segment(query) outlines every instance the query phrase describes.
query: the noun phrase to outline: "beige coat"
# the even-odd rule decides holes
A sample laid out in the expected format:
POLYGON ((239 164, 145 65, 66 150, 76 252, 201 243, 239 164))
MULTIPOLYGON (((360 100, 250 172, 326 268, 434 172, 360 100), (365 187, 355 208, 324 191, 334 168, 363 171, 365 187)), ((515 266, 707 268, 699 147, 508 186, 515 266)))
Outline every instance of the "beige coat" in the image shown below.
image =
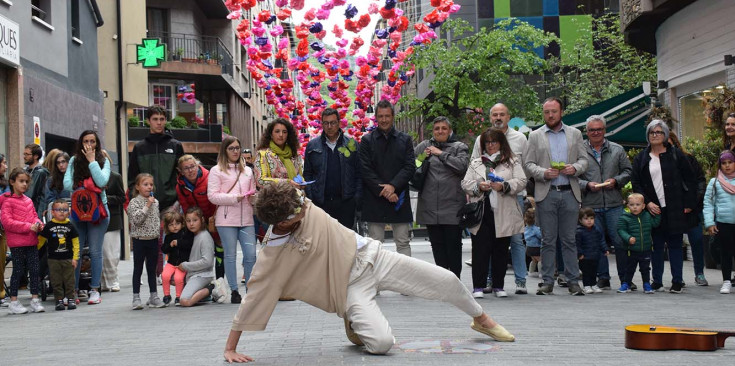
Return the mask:
MULTIPOLYGON (((495 226, 496 237, 506 237, 523 232, 524 228, 523 219, 517 199, 517 194, 525 189, 526 183, 526 178, 520 163, 516 158, 511 159, 512 164, 501 164, 495 168, 495 174, 503 178, 509 184, 509 190, 498 192, 498 202, 497 207, 493 210, 495 226)), ((462 187, 469 197, 469 202, 475 202, 481 200, 484 196, 478 186, 479 182, 485 181, 487 177, 486 169, 480 157, 471 161, 468 169, 462 182, 462 187)), ((468 229, 472 234, 476 234, 482 224, 468 229)))

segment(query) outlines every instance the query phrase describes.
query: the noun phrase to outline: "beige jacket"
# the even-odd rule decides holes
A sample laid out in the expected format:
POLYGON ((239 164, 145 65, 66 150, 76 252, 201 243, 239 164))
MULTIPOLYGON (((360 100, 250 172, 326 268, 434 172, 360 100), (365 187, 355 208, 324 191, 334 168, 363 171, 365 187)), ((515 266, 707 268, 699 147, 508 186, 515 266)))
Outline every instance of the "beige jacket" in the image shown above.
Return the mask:
MULTIPOLYGON (((495 174, 503 178, 508 183, 509 189, 505 191, 498 192, 498 202, 497 207, 493 210, 495 226, 496 238, 504 237, 523 232, 524 228, 523 220, 519 205, 516 197, 518 193, 525 189, 526 179, 520 161, 516 158, 511 159, 512 164, 501 164, 495 168, 495 174)), ((482 162, 482 158, 478 158, 471 161, 468 169, 462 182, 462 188, 469 197, 469 202, 475 202, 484 198, 483 192, 479 190, 478 183, 487 180, 486 168, 482 162)), ((476 234, 480 228, 481 224, 468 229, 472 234, 476 234)))
POLYGON ((273 311, 280 297, 290 297, 300 300, 325 311, 344 316, 347 290, 351 269, 355 261, 357 243, 354 232, 341 225, 308 199, 305 207, 306 213, 299 227, 293 234, 289 242, 281 246, 265 246, 258 255, 248 286, 248 292, 234 319, 232 329, 236 331, 255 331, 264 330, 273 311))

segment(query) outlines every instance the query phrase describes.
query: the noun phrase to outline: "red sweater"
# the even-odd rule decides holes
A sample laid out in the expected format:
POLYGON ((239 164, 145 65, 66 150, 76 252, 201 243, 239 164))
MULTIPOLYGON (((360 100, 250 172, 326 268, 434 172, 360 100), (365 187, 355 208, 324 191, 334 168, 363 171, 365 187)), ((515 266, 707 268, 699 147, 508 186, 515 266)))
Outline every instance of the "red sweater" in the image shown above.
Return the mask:
POLYGON ((40 221, 37 216, 32 200, 24 195, 14 195, 9 192, 5 192, 0 198, 0 216, 5 232, 8 247, 13 248, 17 247, 36 246, 38 243, 38 235, 30 229, 33 224, 40 221))

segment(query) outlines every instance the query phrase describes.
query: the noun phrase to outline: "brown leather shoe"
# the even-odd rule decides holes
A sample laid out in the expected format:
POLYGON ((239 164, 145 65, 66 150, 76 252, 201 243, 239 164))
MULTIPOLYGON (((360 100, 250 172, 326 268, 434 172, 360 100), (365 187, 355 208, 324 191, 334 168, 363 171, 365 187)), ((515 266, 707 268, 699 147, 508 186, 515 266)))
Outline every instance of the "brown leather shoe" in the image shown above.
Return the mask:
POLYGON ((515 338, 512 334, 507 331, 504 327, 499 324, 492 328, 487 328, 473 321, 471 324, 471 328, 474 330, 489 336, 497 341, 504 342, 514 342, 515 338))
POLYGON ((344 318, 345 330, 348 340, 354 344, 358 346, 363 346, 364 344, 360 339, 356 333, 354 331, 351 326, 351 323, 346 317, 344 318))

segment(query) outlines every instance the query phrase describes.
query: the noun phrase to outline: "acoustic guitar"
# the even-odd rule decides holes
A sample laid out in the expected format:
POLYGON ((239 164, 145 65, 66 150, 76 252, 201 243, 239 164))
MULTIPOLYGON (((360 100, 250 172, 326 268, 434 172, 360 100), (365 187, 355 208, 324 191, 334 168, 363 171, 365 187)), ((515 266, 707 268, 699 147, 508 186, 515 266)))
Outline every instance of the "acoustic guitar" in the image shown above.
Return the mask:
POLYGON ((678 350, 711 351, 724 347, 725 339, 730 336, 735 336, 735 331, 723 331, 692 328, 681 328, 644 324, 630 325, 625 327, 625 347, 630 349, 647 350, 678 350))

